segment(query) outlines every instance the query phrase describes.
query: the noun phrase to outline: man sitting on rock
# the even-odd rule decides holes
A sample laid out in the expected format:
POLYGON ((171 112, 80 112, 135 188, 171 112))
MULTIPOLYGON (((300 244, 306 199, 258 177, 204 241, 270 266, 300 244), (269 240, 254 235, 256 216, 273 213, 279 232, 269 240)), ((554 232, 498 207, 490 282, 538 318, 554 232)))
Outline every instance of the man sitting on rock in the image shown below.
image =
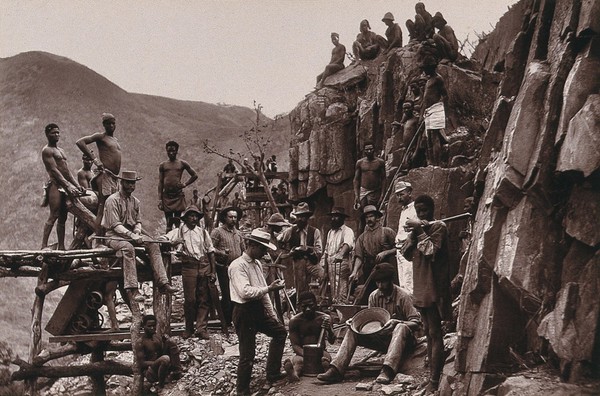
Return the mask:
POLYGON ((430 13, 426 11, 425 6, 422 2, 418 2, 415 6, 416 15, 414 21, 410 20, 410 19, 406 21, 406 26, 409 32, 411 42, 420 42, 432 37, 434 30, 432 24, 432 17, 430 13))
POLYGON ((330 343, 335 342, 335 335, 332 328, 330 316, 321 312, 317 312, 317 302, 316 297, 312 292, 306 291, 301 293, 298 298, 298 307, 299 313, 290 319, 289 324, 289 336, 292 348, 295 354, 291 359, 287 359, 284 363, 284 367, 290 381, 298 381, 300 375, 302 375, 304 363, 304 345, 317 344, 323 348, 323 355, 321 361, 324 369, 328 369, 331 360, 331 356, 325 349, 325 342, 320 339, 322 328, 326 332, 327 338, 330 343))
POLYGON ((386 30, 385 34, 387 38, 387 48, 383 49, 383 54, 387 54, 390 49, 402 47, 402 31, 400 27, 397 23, 394 23, 394 17, 391 12, 387 12, 384 16, 382 20, 388 27, 386 30))
POLYGON ((433 26, 438 29, 438 33, 434 34, 433 39, 438 50, 441 61, 441 63, 450 62, 454 62, 458 57, 458 42, 453 29, 449 26, 443 16, 440 12, 437 12, 432 19, 433 26))
MULTIPOLYGON (((331 33, 331 40, 334 46, 333 51, 332 49, 331 59, 329 63, 321 74, 317 76, 317 88, 322 88, 325 80, 328 76, 332 75, 345 68, 344 63, 346 50, 345 46, 339 42, 339 34, 334 32, 335 33, 331 33)), ((272 164, 273 162, 269 162, 272 164)))
POLYGON ((395 378, 403 358, 407 356, 415 345, 414 332, 421 328, 421 320, 419 314, 413 305, 410 295, 392 282, 395 274, 395 267, 388 263, 381 263, 376 266, 373 278, 377 284, 377 289, 369 295, 368 308, 377 307, 386 309, 392 317, 379 331, 369 334, 358 334, 349 329, 346 333, 336 356, 331 363, 330 368, 324 373, 318 375, 317 379, 330 383, 341 382, 357 346, 361 346, 386 353, 382 369, 376 380, 377 383, 388 384, 395 378))
POLYGON ((163 387, 169 374, 171 379, 175 380, 181 378, 182 374, 182 368, 179 357, 179 349, 175 342, 165 335, 161 339, 156 333, 157 318, 153 315, 144 315, 142 319, 142 327, 144 332, 139 343, 135 345, 135 349, 137 356, 139 367, 143 375, 150 383, 154 383, 158 382, 159 387, 163 387))
POLYGON ((352 48, 355 60, 355 61, 364 60, 371 60, 376 58, 379 54, 381 49, 387 47, 386 40, 370 30, 371 28, 367 19, 361 21, 360 26, 360 32, 357 36, 356 40, 353 44, 352 48))

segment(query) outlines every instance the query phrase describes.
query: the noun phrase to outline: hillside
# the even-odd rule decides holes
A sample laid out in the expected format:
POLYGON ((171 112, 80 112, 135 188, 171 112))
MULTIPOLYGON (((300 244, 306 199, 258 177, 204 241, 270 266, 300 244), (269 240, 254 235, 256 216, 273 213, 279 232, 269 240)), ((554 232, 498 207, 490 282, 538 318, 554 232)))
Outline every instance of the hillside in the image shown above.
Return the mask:
MULTIPOLYGON (((43 52, 26 52, 10 58, 0 59, 0 133, 3 143, 0 153, 0 185, 9 187, 0 191, 0 215, 11 228, 0 231, 0 249, 15 248, 38 248, 41 240, 41 228, 47 216, 47 209, 39 207, 43 184, 47 178, 39 153, 46 142, 43 127, 53 121, 61 127, 61 140, 59 144, 66 151, 72 172, 76 172, 81 165, 80 154, 74 143, 81 136, 102 131, 100 115, 104 112, 112 112, 117 118, 116 137, 120 140, 124 155, 122 169, 136 169, 143 177, 135 194, 141 199, 145 225, 150 231, 155 230, 163 214, 156 209, 157 165, 166 158, 163 144, 172 139, 180 143, 180 158, 186 159, 199 173, 199 180, 193 185, 202 193, 216 184, 216 172, 222 169, 225 160, 204 154, 201 147, 201 140, 207 139, 225 150, 243 151, 244 146, 237 136, 252 125, 255 115, 250 108, 178 100, 127 92, 92 70, 69 59, 43 52)), ((289 122, 285 117, 273 124, 271 132, 273 139, 272 149, 267 154, 273 153, 284 159, 289 143, 289 122)), ((263 121, 273 122, 265 117, 263 121)))

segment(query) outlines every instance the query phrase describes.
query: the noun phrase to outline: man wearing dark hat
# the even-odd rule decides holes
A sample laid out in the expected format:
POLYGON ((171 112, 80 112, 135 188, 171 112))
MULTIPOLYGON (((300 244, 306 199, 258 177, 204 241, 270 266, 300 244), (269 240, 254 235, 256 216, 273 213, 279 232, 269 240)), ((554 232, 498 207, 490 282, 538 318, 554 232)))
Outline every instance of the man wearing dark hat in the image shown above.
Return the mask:
POLYGON ((228 268, 231 262, 241 256, 244 249, 244 242, 242 234, 237 228, 237 222, 242 218, 242 210, 234 207, 225 207, 219 214, 220 225, 211 231, 211 237, 215 250, 216 270, 222 297, 221 304, 227 325, 231 325, 232 315, 232 311, 229 287, 229 283, 228 268))
POLYGON ((207 327, 210 308, 209 299, 210 299, 209 284, 216 281, 214 248, 209 234, 204 227, 199 226, 199 221, 203 214, 196 206, 189 205, 182 214, 183 224, 167 233, 165 237, 176 247, 176 253, 182 261, 182 279, 184 295, 184 307, 185 329, 182 338, 188 338, 193 334, 203 339, 210 339, 207 327))
POLYGON ((172 293, 176 290, 169 283, 158 244, 145 242, 150 239, 142 233, 142 228, 140 210, 140 201, 132 195, 136 186, 136 182, 141 179, 135 171, 123 171, 120 177, 121 190, 109 196, 106 201, 105 212, 101 225, 106 229, 106 245, 115 250, 118 257, 122 257, 124 280, 124 287, 131 301, 143 301, 143 297, 138 293, 138 285, 134 244, 138 246, 144 246, 147 250, 155 282, 159 287, 159 293, 172 293))
POLYGON ((180 224, 180 216, 186 205, 185 195, 183 189, 198 179, 196 171, 185 161, 177 158, 179 144, 173 140, 166 143, 166 149, 168 160, 163 162, 159 166, 159 172, 158 195, 159 199, 158 206, 159 210, 163 211, 165 215, 166 225, 166 232, 169 232, 173 227, 177 228, 180 224), (189 174, 189 178, 185 183, 181 181, 184 170, 189 174))
POLYGON ((320 374, 316 377, 322 381, 332 383, 342 381, 346 370, 358 345, 382 352, 386 354, 380 374, 376 379, 377 383, 388 384, 393 380, 399 369, 401 361, 410 353, 415 343, 414 332, 421 327, 420 315, 413 305, 411 297, 397 285, 392 282, 395 272, 394 266, 388 263, 381 263, 376 266, 372 277, 377 285, 377 289, 370 294, 368 300, 368 308, 376 307, 383 308, 389 312, 391 318, 379 331, 369 334, 355 333, 353 329, 347 331, 336 356, 331 363, 330 368, 324 373, 320 374))
POLYGON ((270 235, 262 229, 255 229, 246 237, 247 249, 243 254, 232 262, 228 269, 230 281, 230 290, 233 307, 233 321, 239 341, 239 362, 237 371, 236 388, 237 395, 251 395, 250 386, 256 347, 256 334, 260 332, 272 338, 269 347, 266 365, 266 376, 269 383, 277 381, 284 378, 286 374, 281 372, 281 362, 287 334, 285 327, 278 319, 267 293, 284 288, 284 281, 277 280, 268 285, 264 277, 260 259, 267 253, 268 249, 273 250, 277 247, 270 242, 270 235))
POLYGON ((394 23, 394 17, 391 12, 387 12, 381 20, 388 26, 386 30, 385 34, 387 38, 387 47, 383 50, 383 54, 387 54, 390 49, 402 47, 402 31, 400 27, 397 23, 394 23))
POLYGON ((331 218, 331 228, 327 235, 327 241, 324 252, 325 274, 325 279, 329 281, 331 289, 331 296, 332 302, 341 303, 345 303, 348 290, 348 278, 350 274, 350 265, 349 260, 351 252, 354 247, 354 233, 352 229, 344 224, 348 216, 343 207, 334 207, 329 214, 331 218))
POLYGON ((121 147, 118 140, 114 135, 116 128, 116 121, 114 116, 109 113, 102 113, 102 123, 105 131, 80 138, 76 143, 79 149, 91 159, 101 173, 94 180, 97 186, 98 198, 98 210, 96 220, 98 225, 102 224, 102 219, 105 201, 108 196, 118 191, 118 177, 121 166, 121 147), (98 154, 98 158, 94 155, 93 151, 88 148, 88 144, 96 143, 98 154))
POLYGON ((368 279, 375 265, 378 263, 386 261, 395 261, 395 232, 390 228, 381 226, 380 219, 383 215, 374 205, 369 205, 364 208, 362 216, 366 224, 364 231, 358 238, 355 246, 353 270, 349 278, 350 283, 360 279, 360 283, 364 284, 365 290, 358 304, 363 304, 368 296, 376 287, 374 283, 368 279))
POLYGON ((292 258, 294 273, 294 285, 298 294, 304 291, 308 291, 311 278, 321 279, 323 275, 323 271, 321 267, 317 265, 322 253, 322 244, 321 235, 319 229, 309 225, 308 222, 313 213, 307 202, 300 202, 296 208, 292 213, 296 218, 295 224, 283 232, 281 236, 281 241, 285 249, 289 251, 292 258))
POLYGON ((395 186, 394 190, 400 206, 400 213, 395 243, 398 250, 396 255, 398 268, 399 285, 411 294, 413 291, 413 275, 412 262, 408 260, 401 254, 400 250, 409 236, 411 229, 405 223, 410 219, 417 219, 417 217, 412 196, 412 186, 410 182, 398 181, 395 186))
POLYGON ((433 35, 433 39, 439 52, 442 62, 447 61, 454 62, 458 57, 458 42, 453 29, 449 26, 443 16, 440 12, 436 12, 432 19, 432 26, 438 29, 437 33, 433 35))
POLYGON ((334 46, 332 52, 330 61, 323 72, 317 76, 317 88, 321 88, 323 86, 324 82, 327 77, 336 73, 344 68, 344 62, 346 51, 346 47, 339 42, 339 34, 334 32, 331 35, 331 40, 334 46))

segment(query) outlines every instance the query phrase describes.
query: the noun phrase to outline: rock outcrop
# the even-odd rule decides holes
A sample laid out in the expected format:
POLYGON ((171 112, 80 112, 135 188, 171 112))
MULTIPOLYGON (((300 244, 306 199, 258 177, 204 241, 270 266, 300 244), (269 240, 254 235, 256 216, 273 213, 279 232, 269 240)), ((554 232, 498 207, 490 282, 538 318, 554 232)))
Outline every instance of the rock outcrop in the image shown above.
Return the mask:
MULTIPOLYGON (((523 0, 511 8, 474 54, 481 62, 471 61, 468 69, 453 65, 438 66, 449 92, 447 120, 449 139, 447 167, 420 168, 398 173, 415 185, 415 194, 427 193, 435 197, 437 218, 462 212, 462 199, 473 194, 480 197, 459 303, 458 340, 443 377, 441 395, 482 394, 502 383, 508 373, 526 366, 524 356, 535 364, 538 355, 560 368, 562 381, 575 381, 600 374, 600 303, 598 263, 600 240, 600 36, 600 0, 523 0)), ((409 44, 375 60, 352 65, 327 79, 323 88, 307 95, 290 114, 293 135, 290 151, 290 174, 293 200, 307 199, 315 204, 317 225, 326 224, 323 215, 333 206, 341 206, 354 215, 352 185, 355 164, 365 141, 372 141, 386 159, 389 183, 395 177, 405 149, 391 123, 400 119, 402 102, 407 98, 409 85, 419 74, 416 57, 419 44, 409 44)), ((388 227, 397 228, 397 205, 392 198, 385 209, 388 227)), ((455 243, 461 224, 450 231, 455 243)), ((457 265, 458 251, 453 252, 453 265, 457 265)))

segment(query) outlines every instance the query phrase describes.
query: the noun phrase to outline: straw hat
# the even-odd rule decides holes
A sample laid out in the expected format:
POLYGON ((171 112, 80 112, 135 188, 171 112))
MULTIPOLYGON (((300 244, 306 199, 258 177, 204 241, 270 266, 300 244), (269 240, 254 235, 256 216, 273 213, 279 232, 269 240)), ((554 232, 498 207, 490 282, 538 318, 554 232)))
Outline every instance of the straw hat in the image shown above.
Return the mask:
POLYGON ((259 228, 255 228, 257 229, 252 230, 251 234, 245 237, 246 240, 253 241, 258 243, 272 250, 276 250, 278 248, 274 244, 270 242, 271 238, 269 233, 259 228))

